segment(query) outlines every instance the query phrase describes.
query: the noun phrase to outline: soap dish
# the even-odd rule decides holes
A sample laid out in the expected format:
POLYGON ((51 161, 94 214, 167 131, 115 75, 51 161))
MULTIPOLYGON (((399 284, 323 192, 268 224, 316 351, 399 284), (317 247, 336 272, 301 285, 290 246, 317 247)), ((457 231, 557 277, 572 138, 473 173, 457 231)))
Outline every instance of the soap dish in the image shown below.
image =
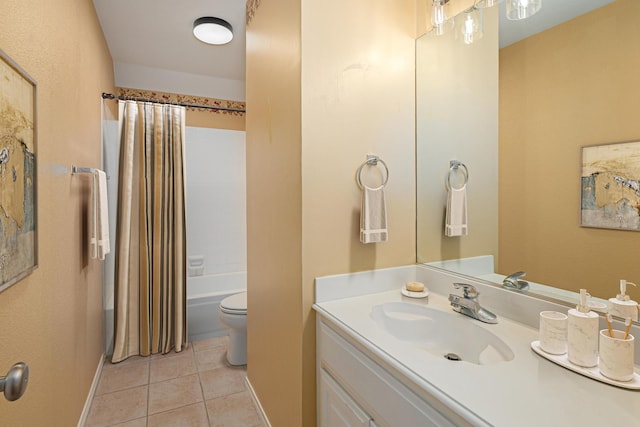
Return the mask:
POLYGON ((411 298, 424 298, 428 296, 429 292, 427 288, 420 292, 410 291, 407 290, 405 285, 403 285, 401 289, 401 293, 405 296, 411 298))
POLYGON ((640 375, 636 372, 630 381, 619 381, 608 378, 600 373, 598 366, 588 368, 579 366, 569 362, 567 353, 560 355, 556 355, 548 353, 541 349, 539 341, 536 340, 531 343, 531 347, 537 354, 563 367, 590 378, 598 381, 619 387, 634 390, 640 390, 640 375))

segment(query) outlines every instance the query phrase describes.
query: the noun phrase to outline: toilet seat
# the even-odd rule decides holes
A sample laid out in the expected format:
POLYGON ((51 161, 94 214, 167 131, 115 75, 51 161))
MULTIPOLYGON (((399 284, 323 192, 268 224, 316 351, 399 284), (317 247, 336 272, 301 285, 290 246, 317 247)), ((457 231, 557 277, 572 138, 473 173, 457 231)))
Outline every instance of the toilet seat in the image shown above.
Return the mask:
POLYGON ((220 302, 220 311, 227 314, 242 315, 247 315, 247 292, 243 292, 228 297, 224 299, 220 302))

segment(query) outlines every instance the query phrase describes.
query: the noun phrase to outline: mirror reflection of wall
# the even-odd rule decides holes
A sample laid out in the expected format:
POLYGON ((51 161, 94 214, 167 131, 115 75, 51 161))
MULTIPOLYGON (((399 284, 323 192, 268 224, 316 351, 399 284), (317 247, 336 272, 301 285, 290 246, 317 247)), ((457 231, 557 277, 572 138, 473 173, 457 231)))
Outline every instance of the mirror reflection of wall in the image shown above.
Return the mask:
MULTIPOLYGON (((431 131, 431 123, 424 118, 432 107, 437 112, 446 96, 426 98, 432 89, 422 88, 435 84, 457 86, 457 82, 446 82, 462 62, 461 58, 451 59, 448 65, 442 65, 440 56, 430 64, 420 60, 423 51, 442 41, 425 36, 418 40, 418 114, 417 118, 418 182, 418 262, 426 262, 481 255, 495 255, 496 272, 506 275, 521 270, 527 271, 527 279, 573 291, 586 287, 592 295, 604 298, 615 296, 619 279, 640 280, 640 263, 636 261, 639 235, 635 232, 580 227, 581 146, 640 140, 640 88, 637 77, 640 66, 640 2, 636 0, 617 0, 609 4, 506 47, 499 51, 499 120, 497 168, 498 186, 477 182, 473 177, 486 172, 492 163, 475 165, 479 150, 494 151, 491 142, 479 140, 490 117, 471 126, 457 117, 455 109, 446 110, 437 120, 444 130, 431 131), (443 179, 448 160, 444 163, 439 153, 448 151, 470 166, 469 192, 482 194, 486 199, 469 202, 469 235, 454 243, 442 238, 443 193, 431 181, 443 179), (493 229, 493 222, 480 217, 484 200, 491 205, 497 193, 497 250, 494 240, 487 236, 480 236, 484 229, 493 229), (459 129, 473 148, 466 152, 455 143, 459 129), (424 68, 433 67, 430 80, 423 81, 424 68), (477 238, 480 242, 472 248, 464 239, 477 238)), ((477 95, 491 79, 482 74, 477 79, 472 93, 486 101, 486 95, 477 95)), ((640 300, 640 288, 628 290, 633 299, 640 300)), ((462 101, 451 95, 449 101, 459 106, 462 101)), ((474 68, 476 57, 468 66, 474 68)), ((485 13, 485 35, 488 24, 485 13)))
POLYGON ((460 43, 452 30, 440 36, 429 33, 417 40, 416 68, 417 72, 417 144, 418 261, 423 262, 485 254, 497 255, 498 200, 497 181, 498 158, 497 154, 498 110, 498 55, 497 8, 483 9, 484 32, 482 38, 471 44, 460 43), (443 235, 447 191, 445 183, 452 159, 465 163, 469 174, 467 186, 468 218, 468 236, 448 237, 443 235))

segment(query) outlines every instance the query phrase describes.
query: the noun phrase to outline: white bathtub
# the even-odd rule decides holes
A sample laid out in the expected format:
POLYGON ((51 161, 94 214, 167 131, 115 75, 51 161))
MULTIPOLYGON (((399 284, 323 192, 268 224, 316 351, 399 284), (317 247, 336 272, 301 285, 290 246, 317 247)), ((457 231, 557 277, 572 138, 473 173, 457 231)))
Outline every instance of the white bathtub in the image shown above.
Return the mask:
POLYGON ((241 272, 193 277, 189 277, 187 281, 187 312, 189 341, 195 341, 216 336, 226 335, 228 331, 218 318, 218 309, 220 301, 228 296, 246 291, 246 272, 241 272))
MULTIPOLYGON (((189 341, 195 341, 207 338, 226 335, 228 331, 218 318, 218 308, 220 301, 226 297, 246 290, 246 271, 239 272, 200 276, 187 278, 187 305, 188 337, 189 341)), ((105 354, 111 354, 113 349, 113 336, 114 332, 113 313, 113 295, 110 295, 105 306, 105 354)))

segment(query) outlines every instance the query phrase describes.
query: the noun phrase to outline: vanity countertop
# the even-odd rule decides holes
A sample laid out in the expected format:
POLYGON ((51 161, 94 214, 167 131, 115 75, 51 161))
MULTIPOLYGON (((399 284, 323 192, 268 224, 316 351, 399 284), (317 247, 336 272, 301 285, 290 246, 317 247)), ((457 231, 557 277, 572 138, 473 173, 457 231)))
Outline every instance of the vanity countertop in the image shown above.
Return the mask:
MULTIPOLYGON (((316 298, 315 310, 333 323, 346 334, 367 348, 425 392, 433 395, 466 419, 471 425, 510 426, 597 426, 601 425, 622 426, 640 425, 640 392, 620 388, 602 383, 575 373, 537 355, 531 348, 531 342, 538 339, 538 329, 500 315, 497 324, 486 324, 462 315, 461 317, 491 331, 510 346, 515 356, 512 361, 481 365, 465 362, 453 362, 420 350, 413 344, 399 340, 382 329, 371 316, 373 307, 388 302, 405 302, 424 305, 440 310, 452 312, 445 294, 431 292, 427 299, 407 298, 400 293, 399 276, 381 286, 369 286, 372 292, 354 296, 354 286, 344 286, 345 292, 341 297, 339 289, 328 298, 316 298)), ((491 309, 490 300, 480 298, 481 304, 491 309)), ((317 280, 316 287, 325 284, 317 280)), ((451 288, 451 293, 460 293, 451 288)))

